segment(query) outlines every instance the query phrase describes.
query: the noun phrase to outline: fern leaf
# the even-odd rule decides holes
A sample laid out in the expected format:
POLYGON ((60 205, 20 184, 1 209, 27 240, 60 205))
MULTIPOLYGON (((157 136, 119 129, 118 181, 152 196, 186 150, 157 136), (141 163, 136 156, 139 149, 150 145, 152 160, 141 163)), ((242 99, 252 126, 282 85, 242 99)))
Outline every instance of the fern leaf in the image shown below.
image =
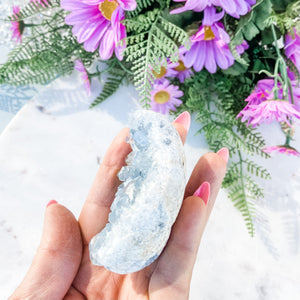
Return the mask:
POLYGON ((228 196, 232 201, 235 207, 241 212, 243 217, 246 224, 247 229, 250 236, 254 236, 254 232, 255 232, 253 221, 254 213, 255 212, 253 203, 249 200, 249 197, 247 197, 245 186, 243 181, 237 181, 236 179, 235 183, 230 186, 228 196))
POLYGON ((241 213, 245 221, 246 226, 250 235, 253 236, 254 230, 255 202, 259 199, 263 197, 263 191, 255 182, 252 177, 257 176, 265 179, 269 179, 270 175, 267 170, 248 158, 243 159, 243 152, 250 155, 257 154, 264 157, 268 157, 262 150, 265 144, 264 140, 257 130, 248 127, 242 123, 236 117, 238 110, 243 108, 244 100, 250 93, 254 87, 254 83, 246 81, 242 82, 238 77, 224 76, 225 74, 217 73, 212 77, 207 71, 203 71, 199 74, 195 74, 193 78, 185 84, 187 88, 185 95, 186 106, 197 112, 196 119, 201 125, 199 132, 204 133, 207 141, 211 150, 215 152, 224 147, 229 148, 232 158, 229 163, 227 172, 223 182, 223 187, 227 188, 229 192, 229 197, 235 206, 241 213))
POLYGON ((133 33, 126 38, 124 42, 127 46, 124 52, 124 56, 127 62, 132 62, 133 81, 141 97, 141 102, 145 107, 149 107, 150 98, 150 94, 155 77, 153 71, 158 72, 162 65, 166 64, 166 58, 170 57, 172 61, 178 61, 179 55, 179 46, 177 45, 187 44, 188 38, 187 34, 180 28, 163 18, 158 10, 153 10, 145 14, 124 22, 128 31, 133 33))
POLYGON ((8 16, 8 21, 22 21, 24 20, 32 17, 38 13, 40 13, 54 7, 59 7, 61 1, 57 0, 42 0, 41 2, 39 1, 33 1, 29 2, 26 6, 20 9, 20 12, 9 17, 8 16))
POLYGON ((125 78, 125 73, 123 76, 118 78, 116 77, 111 77, 107 78, 103 87, 103 89, 99 95, 93 102, 90 106, 91 109, 101 103, 115 93, 123 82, 123 81, 125 78))
POLYGON ((169 7, 171 0, 136 0, 137 5, 135 10, 127 12, 126 14, 128 18, 132 18, 135 17, 143 12, 145 12, 155 4, 157 3, 159 6, 161 11, 162 10, 165 8, 169 7))
MULTIPOLYGON (((32 84, 45 84, 61 75, 69 74, 73 71, 74 65, 74 60, 80 59, 84 62, 91 62, 95 56, 95 53, 86 52, 71 33, 71 27, 65 24, 65 20, 66 11, 59 9, 52 15, 43 19, 42 23, 32 28, 31 36, 25 37, 23 43, 14 48, 8 56, 7 62, 0 67, 0 83, 5 83, 13 85, 32 84)), ((56 2, 52 0, 51 5, 56 2)))
POLYGON ((248 172, 264 179, 271 179, 270 173, 264 168, 258 165, 252 161, 248 159, 246 159, 242 162, 246 165, 247 169, 248 172))

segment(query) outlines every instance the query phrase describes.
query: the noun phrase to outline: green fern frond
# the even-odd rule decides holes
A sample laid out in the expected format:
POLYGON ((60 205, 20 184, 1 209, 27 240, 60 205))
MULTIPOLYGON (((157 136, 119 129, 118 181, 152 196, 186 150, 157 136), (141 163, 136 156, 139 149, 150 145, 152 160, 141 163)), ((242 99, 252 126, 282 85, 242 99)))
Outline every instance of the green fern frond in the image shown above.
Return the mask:
POLYGON ((171 0, 136 0, 137 5, 135 10, 126 12, 126 16, 129 18, 131 18, 135 17, 143 12, 149 11, 149 9, 154 7, 159 8, 162 10, 168 7, 169 7, 171 0))
POLYGON ((253 180, 253 178, 248 175, 246 175, 245 178, 245 184, 247 192, 247 197, 253 200, 254 202, 263 198, 264 196, 264 192, 262 188, 253 180))
POLYGON ((252 174, 258 176, 256 177, 260 177, 264 179, 271 179, 271 175, 270 174, 267 170, 268 169, 263 168, 263 167, 258 165, 252 161, 248 159, 244 159, 243 162, 246 166, 247 167, 247 171, 252 174))
POLYGON ((162 65, 166 65, 166 58, 170 58, 173 62, 178 61, 179 55, 179 45, 187 45, 188 37, 185 31, 163 18, 158 10, 154 10, 148 12, 144 15, 125 21, 126 28, 130 34, 124 41, 127 46, 123 53, 127 63, 128 62, 132 63, 133 80, 134 84, 139 92, 141 97, 141 101, 145 107, 149 107, 150 97, 150 92, 155 78, 153 71, 159 73, 162 65))
POLYGON ((71 27, 65 24, 65 20, 66 12, 59 8, 54 14, 46 18, 43 18, 41 23, 36 26, 32 27, 31 35, 23 39, 23 43, 17 46, 11 51, 5 64, 1 65, 0 70, 0 84, 6 83, 12 85, 35 84, 45 84, 59 76, 69 74, 74 70, 74 61, 80 58, 87 67, 95 58, 98 53, 92 53, 85 51, 82 45, 77 42, 75 37, 71 34, 71 27))
MULTIPOLYGON (((249 198, 249 193, 248 195, 244 184, 244 180, 235 180, 233 184, 229 187, 229 191, 228 196, 232 201, 234 205, 241 213, 245 221, 248 232, 251 236, 254 236, 255 229, 254 228, 253 219, 255 211, 253 202, 249 198)), ((225 178, 226 180, 226 175, 225 178)))
POLYGON ((24 20, 32 17, 38 13, 40 13, 44 11, 49 10, 49 8, 59 7, 60 5, 60 1, 58 0, 41 0, 44 2, 40 3, 39 1, 33 1, 28 3, 25 7, 21 8, 19 13, 8 17, 8 21, 22 21, 24 20))
POLYGON ((101 103, 115 93, 122 84, 126 76, 126 74, 123 74, 123 76, 118 78, 119 77, 111 77, 107 78, 103 87, 103 89, 99 95, 93 102, 90 106, 91 109, 101 103))
POLYGON ((237 109, 242 109, 245 104, 244 100, 251 92, 255 84, 254 82, 244 81, 238 77, 226 76, 220 72, 213 76, 204 70, 200 74, 195 74, 194 77, 185 83, 185 105, 192 111, 196 111, 196 121, 200 123, 201 127, 198 133, 203 133, 211 150, 216 153, 221 147, 227 147, 230 151, 232 158, 229 163, 227 172, 223 182, 223 187, 227 188, 229 192, 229 197, 237 208, 241 211, 250 235, 254 235, 254 225, 253 221, 255 209, 255 202, 263 196, 263 191, 254 181, 252 177, 257 176, 265 179, 269 179, 270 175, 265 168, 260 166, 249 158, 243 158, 244 153, 248 155, 258 154, 264 157, 270 156, 261 150, 265 145, 264 140, 259 132, 255 129, 250 128, 235 117, 238 113, 237 109))
POLYGON ((300 1, 293 1, 288 5, 284 11, 285 12, 279 12, 279 13, 274 10, 273 11, 270 17, 266 19, 265 23, 269 26, 272 24, 276 24, 279 28, 283 34, 290 31, 293 31, 293 28, 296 28, 297 31, 300 32, 300 17, 299 19, 300 13, 300 1))
POLYGON ((167 32, 172 39, 182 45, 189 49, 191 45, 190 42, 190 41, 185 31, 180 28, 176 25, 163 18, 160 18, 160 23, 165 31, 166 32, 167 32))
POLYGON ((127 16, 130 18, 134 17, 141 13, 144 10, 152 6, 153 2, 156 2, 156 0, 136 0, 137 5, 135 10, 133 11, 127 12, 127 16))

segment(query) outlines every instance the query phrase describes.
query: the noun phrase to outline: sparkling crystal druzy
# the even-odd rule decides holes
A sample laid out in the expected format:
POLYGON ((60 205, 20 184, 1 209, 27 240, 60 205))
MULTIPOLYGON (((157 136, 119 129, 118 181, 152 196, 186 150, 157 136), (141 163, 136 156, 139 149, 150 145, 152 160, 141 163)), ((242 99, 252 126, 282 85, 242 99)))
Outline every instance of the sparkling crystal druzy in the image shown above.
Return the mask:
POLYGON ((185 157, 182 143, 178 133, 166 116, 150 111, 138 111, 132 115, 130 134, 128 141, 133 149, 126 159, 127 165, 122 168, 118 174, 119 178, 123 182, 119 187, 112 204, 109 220, 104 229, 92 239, 89 246, 92 264, 103 266, 107 269, 120 274, 131 273, 142 269, 153 262, 161 253, 169 237, 172 226, 178 214, 183 198, 185 186, 185 157))

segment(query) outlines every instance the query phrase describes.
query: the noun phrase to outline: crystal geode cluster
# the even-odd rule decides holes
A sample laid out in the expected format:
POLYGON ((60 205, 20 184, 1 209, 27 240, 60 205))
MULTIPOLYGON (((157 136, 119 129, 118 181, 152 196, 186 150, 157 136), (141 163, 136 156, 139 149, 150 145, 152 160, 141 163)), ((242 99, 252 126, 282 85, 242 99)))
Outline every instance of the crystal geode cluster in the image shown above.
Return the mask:
POLYGON ((169 237, 172 226, 178 214, 183 198, 186 178, 185 171, 185 157, 182 143, 178 133, 166 116, 150 111, 137 111, 131 118, 130 134, 128 140, 133 150, 126 159, 127 165, 120 170, 118 177, 123 182, 119 187, 112 204, 109 220, 104 229, 90 241, 90 257, 93 264, 101 266, 116 273, 123 274, 131 273, 142 269, 154 261, 161 253, 169 237))

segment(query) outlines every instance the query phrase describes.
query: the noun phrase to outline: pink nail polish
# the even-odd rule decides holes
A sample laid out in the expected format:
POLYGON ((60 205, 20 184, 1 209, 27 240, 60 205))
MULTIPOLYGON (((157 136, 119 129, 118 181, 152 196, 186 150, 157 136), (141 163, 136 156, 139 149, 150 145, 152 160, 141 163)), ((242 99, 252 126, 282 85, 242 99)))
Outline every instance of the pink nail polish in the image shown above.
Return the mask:
POLYGON ((55 200, 50 200, 47 205, 46 207, 48 207, 53 204, 57 204, 57 201, 55 200))
POLYGON ((190 127, 191 121, 191 117, 188 111, 184 111, 186 112, 181 113, 175 120, 174 122, 180 124, 181 124, 188 132, 190 127))
POLYGON ((219 155, 224 159, 227 164, 229 157, 229 151, 228 149, 224 147, 225 148, 221 148, 217 153, 219 155))
POLYGON ((210 192, 210 186, 209 182, 203 182, 197 190, 195 191, 194 196, 200 197, 206 205, 208 204, 210 192))

